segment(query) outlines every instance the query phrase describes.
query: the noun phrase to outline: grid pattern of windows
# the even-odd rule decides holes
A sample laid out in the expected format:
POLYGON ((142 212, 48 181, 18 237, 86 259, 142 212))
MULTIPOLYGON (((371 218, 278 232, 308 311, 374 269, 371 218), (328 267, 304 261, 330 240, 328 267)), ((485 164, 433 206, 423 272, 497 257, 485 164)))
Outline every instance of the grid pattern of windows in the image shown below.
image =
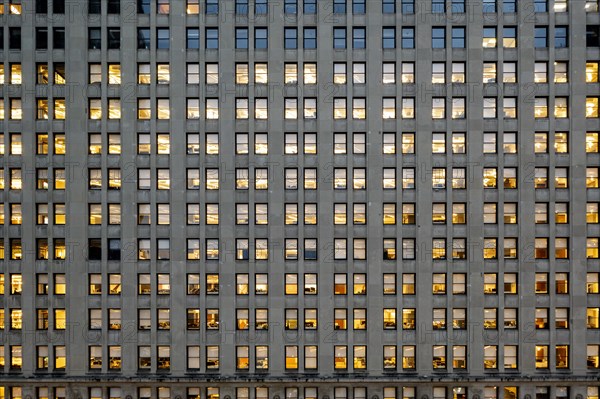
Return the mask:
POLYGON ((87 376, 77 396, 89 398, 188 398, 285 399, 450 398, 598 397, 597 382, 571 383, 564 374, 599 371, 600 176, 599 43, 598 1, 532 0, 530 10, 515 0, 386 0, 371 2, 364 0, 227 0, 91 0, 80 6, 66 0, 0 0, 0 329, 9 337, 0 344, 0 399, 76 397, 63 383, 23 385, 24 377, 87 376), (207 383, 170 385, 170 379, 208 376, 207 383), (121 388, 111 379, 134 376, 140 380, 121 388), (220 376, 244 376, 233 385, 219 380, 220 376), (421 382, 423 375, 433 376, 431 387, 421 382), (329 384, 317 378, 328 375, 338 380, 329 384), (286 385, 268 379, 291 377, 286 385), (471 370, 484 381, 469 381, 471 370), (363 374, 365 382, 345 382, 363 374), (485 336, 472 341, 465 333, 485 336), (498 373, 515 379, 498 381, 498 373), (466 379, 452 380, 458 370, 466 379))

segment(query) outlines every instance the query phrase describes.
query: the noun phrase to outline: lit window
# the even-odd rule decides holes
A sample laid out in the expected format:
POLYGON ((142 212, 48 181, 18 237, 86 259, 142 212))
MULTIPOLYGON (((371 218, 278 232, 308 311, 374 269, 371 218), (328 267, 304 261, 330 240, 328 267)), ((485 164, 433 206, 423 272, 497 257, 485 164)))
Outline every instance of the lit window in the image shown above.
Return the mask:
POLYGON ((255 63, 254 66, 255 75, 254 76, 254 80, 256 84, 264 84, 268 83, 268 67, 266 63, 255 63))
POLYGON ((206 101, 206 114, 205 112, 206 119, 219 119, 219 100, 217 99, 211 98, 207 98, 206 101))
POLYGON ((566 62, 555 62, 554 65, 554 82, 557 83, 567 83, 568 81, 568 63, 566 62))
POLYGON ((516 63, 514 62, 504 62, 503 65, 503 82, 506 83, 516 83, 517 81, 517 72, 516 63))
POLYGON ((303 78, 304 84, 316 84, 317 82, 317 65, 314 63, 304 63, 303 70, 303 78))
POLYGON ((600 80, 598 78, 599 62, 587 62, 586 65, 586 82, 589 83, 596 83, 600 80))
POLYGON ((567 118, 568 116, 568 98, 564 97, 556 97, 555 100, 554 117, 557 118, 567 118))
POLYGON ((488 97, 484 97, 483 102, 483 118, 496 118, 497 116, 497 100, 496 98, 488 97))
POLYGON ((503 135, 503 151, 505 154, 512 153, 517 153, 518 148, 517 143, 517 134, 513 132, 505 132, 503 135))
POLYGON ((352 103, 353 120, 354 119, 365 119, 366 117, 366 99, 364 98, 353 98, 352 103))
MULTIPOLYGON (((210 85, 219 83, 219 65, 216 63, 212 63, 208 64, 207 62, 206 67, 206 83, 210 85)), ((190 65, 196 69, 197 65, 190 65)), ((187 83, 192 83, 196 80, 192 80, 187 83)), ((198 78, 198 84, 199 82, 199 76, 198 78)), ((189 69, 188 72, 189 74, 189 69)))
POLYGON ((598 170, 600 170, 596 167, 597 168, 586 168, 586 187, 589 188, 598 188, 599 186, 599 181, 598 170))
POLYGON ((333 115, 334 119, 346 119, 346 112, 347 107, 346 102, 346 98, 334 98, 333 101, 334 110, 333 111, 333 115))
POLYGON ((548 345, 536 345, 535 350, 535 363, 536 369, 545 369, 549 367, 548 349, 548 345))
POLYGON ((402 118, 407 119, 414 119, 415 117, 415 98, 409 98, 403 97, 402 100, 402 118))
POLYGON ((513 119, 517 118, 517 103, 516 98, 512 97, 505 97, 503 100, 503 115, 505 119, 513 119))
POLYGON ((285 101, 284 118, 287 119, 297 119, 298 117, 298 106, 297 99, 295 98, 286 98, 285 101))
POLYGON ((394 98, 383 98, 383 109, 382 118, 385 119, 395 119, 396 117, 396 99, 394 98))
POLYGON ((285 84, 297 84, 298 77, 297 64, 287 63, 285 64, 284 75, 284 80, 285 84))
POLYGON ((432 100, 432 118, 435 119, 441 119, 445 118, 445 107, 446 107, 445 103, 446 99, 444 98, 440 98, 434 97, 432 100))
MULTIPOLYGON (((382 79, 382 83, 385 84, 395 84, 396 82, 396 64, 392 62, 384 62, 383 64, 382 79)), ((334 64, 337 65, 344 65, 345 67, 345 64, 334 64)))
POLYGON ((586 118, 598 118, 599 114, 598 109, 599 101, 599 97, 587 97, 586 100, 586 118))
POLYGON ((437 346, 433 346, 433 368, 436 369, 445 369, 446 367, 446 346, 443 346, 439 345, 437 346))

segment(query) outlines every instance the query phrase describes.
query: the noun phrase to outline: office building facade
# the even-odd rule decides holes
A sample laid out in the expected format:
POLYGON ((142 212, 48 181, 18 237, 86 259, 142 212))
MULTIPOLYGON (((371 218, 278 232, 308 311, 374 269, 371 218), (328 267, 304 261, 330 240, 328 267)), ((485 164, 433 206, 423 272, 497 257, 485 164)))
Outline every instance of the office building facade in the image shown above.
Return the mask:
POLYGON ((0 398, 163 399, 412 399, 598 398, 600 369, 600 207, 599 30, 598 0, 52 0, 1 0, 0 5, 0 217, 0 338, 0 398))

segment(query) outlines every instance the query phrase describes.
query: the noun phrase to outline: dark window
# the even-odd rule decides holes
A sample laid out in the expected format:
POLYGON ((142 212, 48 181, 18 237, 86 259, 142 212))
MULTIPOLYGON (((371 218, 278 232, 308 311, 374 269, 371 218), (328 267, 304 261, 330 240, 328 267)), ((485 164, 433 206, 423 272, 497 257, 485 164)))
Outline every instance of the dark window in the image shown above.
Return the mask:
POLYGON ((396 6, 395 4, 396 0, 383 0, 382 3, 382 13, 387 14, 392 14, 396 12, 396 6))
POLYGON ((516 0, 503 0, 503 12, 506 13, 514 13, 517 11, 516 4, 516 0))
POLYGON ((564 48, 568 47, 568 27, 564 26, 556 26, 555 29, 555 48, 564 48))
POLYGON ((138 49, 150 49, 150 32, 149 28, 138 28, 138 49))
POLYGON ((365 14, 366 10, 366 6, 365 1, 367 0, 353 0, 353 14, 365 14))
POLYGON ((304 38, 303 36, 304 44, 304 48, 307 49, 316 49, 317 47, 317 32, 316 28, 304 28, 304 38))
POLYGON ((297 47, 297 29, 295 28, 285 28, 284 35, 284 48, 287 49, 296 49, 297 47))
POLYGON ((0 49, 4 49, 4 29, 2 28, 0 28, 0 49))
POLYGON ((100 49, 101 47, 101 29, 99 28, 89 28, 88 35, 88 49, 100 49))
POLYGON ((346 13, 346 0, 334 0, 333 11, 335 13, 346 13))
POLYGON ((199 49, 199 29, 195 28, 188 28, 187 31, 187 49, 199 49))
POLYGON ((218 49, 218 43, 219 37, 218 32, 218 28, 206 28, 206 49, 218 49))
POLYGON ((297 0, 285 0, 284 5, 284 12, 287 14, 296 14, 297 12, 297 0))
POLYGON ((547 32, 548 31, 547 27, 541 27, 537 26, 534 30, 534 47, 537 48, 544 48, 548 47, 547 32))
POLYGON ((218 14, 219 9, 218 4, 218 0, 206 0, 206 6, 205 10, 206 14, 218 14))
POLYGON ((465 13, 465 0, 452 0, 451 7, 452 14, 453 13, 465 13))
POLYGON ((88 13, 91 14, 100 14, 101 12, 101 1, 99 0, 89 0, 88 3, 88 13))
POLYGON ((432 48, 445 48, 445 27, 435 27, 433 28, 432 29, 432 48))
POLYGON ((303 13, 306 14, 316 14, 317 12, 317 0, 304 0, 303 7, 303 13))
POLYGON ((412 27, 404 27, 406 28, 402 28, 402 48, 405 49, 412 49, 415 47, 414 28, 412 27))
POLYGON ((366 46, 366 29, 364 28, 353 28, 353 48, 358 49, 364 49, 366 46))
POLYGON ((534 0, 534 11, 537 12, 547 12, 547 0, 534 0))
POLYGON ((246 28, 236 28, 236 49, 247 49, 248 47, 248 29, 246 28))
POLYGON ((53 48, 56 49, 64 49, 65 47, 65 28, 63 27, 57 27, 53 28, 53 48))
POLYGON ((259 15, 268 13, 268 7, 267 0, 255 0, 255 14, 259 15))
POLYGON ((169 29, 167 28, 158 28, 157 31, 157 44, 156 42, 157 49, 168 49, 170 45, 169 34, 169 29))
POLYGON ((254 45, 255 49, 267 49, 268 47, 268 32, 267 28, 255 28, 254 35, 255 35, 254 40, 254 45))
POLYGON ((52 4, 53 8, 53 13, 58 14, 64 14, 65 12, 65 0, 53 0, 52 4))
POLYGON ((140 14, 149 14, 151 6, 150 5, 150 0, 138 0, 137 7, 137 12, 140 14))
POLYGON ((338 49, 345 49, 346 47, 346 29, 344 28, 334 28, 333 33, 333 48, 338 49))
POLYGON ((401 5, 402 9, 402 14, 414 14, 414 0, 400 0, 402 1, 401 5))
POLYGON ((586 31, 586 43, 587 47, 600 47, 600 25, 588 25, 586 31))
POLYGON ((463 27, 453 27, 452 30, 452 48, 465 48, 466 44, 466 40, 465 35, 466 35, 465 28, 463 27))
POLYGON ((107 30, 108 42, 108 49, 120 49, 120 28, 108 28, 107 30))
POLYGON ((14 50, 20 50, 21 48, 21 28, 17 27, 10 27, 9 30, 9 49, 14 50))
POLYGON ((486 13, 495 13, 496 11, 496 0, 483 0, 483 12, 486 13))
POLYGON ((248 13, 248 0, 236 0, 235 3, 235 13, 238 14, 247 15, 248 13))
POLYGON ((108 0, 107 7, 107 13, 110 14, 120 14, 120 0, 108 0))
POLYGON ((47 12, 48 7, 47 0, 36 0, 36 5, 35 12, 37 13, 46 14, 47 12))
POLYGON ((385 27, 384 29, 383 27, 382 38, 382 47, 385 49, 391 49, 395 48, 396 44, 395 43, 395 37, 396 33, 395 28, 391 27, 385 27))
POLYGON ((91 260, 101 260, 102 252, 101 243, 101 239, 99 238, 90 238, 88 242, 89 242, 88 249, 88 259, 91 260))
POLYGON ((121 258, 121 240, 119 239, 109 239, 108 242, 108 260, 120 260, 121 258))
POLYGON ((432 0, 432 13, 445 13, 445 0, 432 0))
POLYGON ((46 50, 48 47, 48 31, 46 27, 39 27, 41 28, 36 28, 36 41, 35 45, 37 50, 46 50))

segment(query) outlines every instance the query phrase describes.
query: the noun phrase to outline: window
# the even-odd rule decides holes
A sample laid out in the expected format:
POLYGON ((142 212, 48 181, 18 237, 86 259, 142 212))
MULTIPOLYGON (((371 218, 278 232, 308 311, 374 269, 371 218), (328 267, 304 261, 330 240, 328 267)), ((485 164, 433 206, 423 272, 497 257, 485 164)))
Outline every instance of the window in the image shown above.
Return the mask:
POLYGON ((452 83, 465 83, 465 63, 463 62, 453 62, 452 65, 452 83))
POLYGON ((235 48, 238 49, 248 49, 248 28, 236 28, 235 31, 235 48))
POLYGON ((586 100, 586 118, 598 118, 599 114, 598 108, 599 104, 599 97, 587 97, 586 100))
POLYGON ((187 37, 186 48, 189 49, 199 49, 200 45, 199 44, 199 40, 200 36, 199 33, 199 29, 195 28, 187 28, 187 32, 186 39, 187 37))
POLYGON ((414 83, 414 63, 410 62, 404 62, 401 64, 402 68, 401 71, 402 83, 414 83))
POLYGON ((206 28, 205 31, 205 48, 208 49, 218 49, 219 37, 219 33, 218 28, 206 28))
POLYGON ((314 14, 318 13, 317 12, 317 0, 304 0, 303 3, 303 11, 305 15, 314 14))
POLYGON ((316 49, 317 47, 317 29, 315 28, 304 28, 303 35, 303 43, 304 49, 316 49))
POLYGON ((503 82, 506 83, 516 83, 517 81, 516 63, 514 62, 504 62, 503 65, 503 82))
POLYGON ((568 81, 568 63, 566 62, 554 62, 554 82, 557 83, 567 83, 568 81))
POLYGON ((158 49, 169 49, 170 45, 170 38, 169 29, 167 28, 157 28, 157 32, 156 47, 158 49))
POLYGON ((433 49, 440 48, 445 48, 445 28, 443 27, 433 27, 432 30, 432 47, 433 49))
POLYGON ((556 26, 555 29, 555 48, 564 48, 568 47, 568 27, 564 26, 556 26))
MULTIPOLYGON (((536 26, 534 29, 534 48, 548 48, 548 27, 544 26, 536 26)), ((537 11, 540 0, 536 0, 535 6, 537 11)), ((545 8, 546 3, 545 0, 541 0, 545 8)))
POLYGON ((452 30, 452 48, 465 48, 466 44, 466 28, 464 27, 453 27, 452 30))
POLYGON ((445 83, 445 63, 436 62, 432 64, 432 83, 445 83))
POLYGON ((547 0, 534 0, 534 11, 536 12, 543 13, 548 11, 547 2, 547 0))
POLYGON ((496 0, 483 0, 483 13, 494 13, 497 11, 496 8, 496 0))
MULTIPOLYGON (((284 48, 287 49, 297 49, 298 45, 297 44, 297 28, 285 28, 284 33, 284 48)), ((288 70, 286 67, 286 74, 288 70)), ((291 82, 285 82, 288 83, 293 83, 291 82)), ((290 64, 285 64, 288 65, 290 64)))
MULTIPOLYGON (((366 119, 367 115, 367 108, 366 104, 367 100, 364 98, 353 98, 352 101, 352 119, 366 119)), ((345 104, 345 98, 344 100, 343 98, 344 102, 345 104)))
MULTIPOLYGON (((452 347, 453 351, 453 360, 452 367, 455 369, 466 369, 467 363, 466 359, 467 359, 466 353, 467 351, 467 347, 462 345, 456 345, 452 347)), ((453 396, 456 398, 458 396, 453 396)), ((453 388, 456 389, 458 388, 453 388)))
MULTIPOLYGON (((547 369, 548 367, 548 345, 536 345, 535 348, 535 368, 538 369, 547 369)), ((539 397, 539 394, 537 394, 536 397, 539 397)))
POLYGON ((297 0, 285 0, 284 5, 284 10, 285 14, 296 14, 297 12, 297 0))
POLYGON ((502 43, 504 48, 513 48, 517 47, 517 28, 515 27, 510 27, 504 26, 503 29, 503 43, 502 43))
POLYGON ((496 48, 497 44, 497 32, 495 27, 484 27, 483 30, 483 38, 482 47, 485 48, 496 48))
POLYGON ((254 33, 254 48, 257 49, 267 49, 268 47, 268 33, 267 28, 255 28, 254 33))
POLYGON ((415 31, 414 27, 403 27, 402 30, 402 48, 405 49, 414 49, 415 47, 415 31))
POLYGON ((396 31, 394 27, 386 27, 382 28, 382 48, 385 49, 392 49, 396 47, 396 31))
MULTIPOLYGON (((414 119, 415 117, 415 98, 413 97, 409 98, 403 97, 402 100, 402 118, 407 119, 414 119)), ((414 144, 414 139, 413 142, 414 144)))
POLYGON ((598 82, 598 72, 600 63, 598 62, 588 62, 590 61, 586 62, 586 83, 594 83, 598 82))
MULTIPOLYGON (((345 49, 346 47, 346 28, 333 28, 333 48, 336 49, 345 49)), ((335 10, 335 6, 334 4, 334 8, 335 10)))

